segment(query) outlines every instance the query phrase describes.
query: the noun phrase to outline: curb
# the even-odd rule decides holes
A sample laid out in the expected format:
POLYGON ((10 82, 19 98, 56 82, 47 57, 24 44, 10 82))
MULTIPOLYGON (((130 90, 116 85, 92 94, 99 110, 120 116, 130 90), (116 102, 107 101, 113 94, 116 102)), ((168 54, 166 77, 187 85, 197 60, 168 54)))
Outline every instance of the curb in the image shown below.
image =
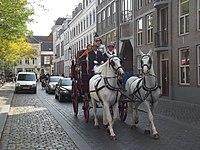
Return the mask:
MULTIPOLYGON (((8 115, 11 105, 14 94, 14 92, 12 89, 8 97, 7 101, 7 105, 5 105, 1 106, 0 113, 0 140, 1 140, 3 132, 6 122, 8 115)), ((0 90, 1 92, 1 88, 0 90)))

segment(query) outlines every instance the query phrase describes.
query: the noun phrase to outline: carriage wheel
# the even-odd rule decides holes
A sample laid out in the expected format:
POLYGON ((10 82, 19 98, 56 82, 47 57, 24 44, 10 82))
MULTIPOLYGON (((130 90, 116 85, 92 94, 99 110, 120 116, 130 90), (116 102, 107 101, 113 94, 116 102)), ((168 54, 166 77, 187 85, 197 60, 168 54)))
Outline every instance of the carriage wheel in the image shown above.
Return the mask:
POLYGON ((75 116, 77 116, 78 112, 78 94, 77 89, 78 91, 76 83, 74 82, 76 81, 73 81, 72 86, 72 98, 73 108, 75 116))
POLYGON ((126 120, 127 116, 127 110, 128 106, 127 108, 127 102, 125 102, 123 101, 125 97, 122 95, 121 96, 119 103, 119 116, 122 122, 124 122, 126 120))
POLYGON ((90 109, 89 105, 89 101, 88 96, 85 96, 83 105, 84 117, 86 123, 88 123, 89 119, 89 109, 90 109))

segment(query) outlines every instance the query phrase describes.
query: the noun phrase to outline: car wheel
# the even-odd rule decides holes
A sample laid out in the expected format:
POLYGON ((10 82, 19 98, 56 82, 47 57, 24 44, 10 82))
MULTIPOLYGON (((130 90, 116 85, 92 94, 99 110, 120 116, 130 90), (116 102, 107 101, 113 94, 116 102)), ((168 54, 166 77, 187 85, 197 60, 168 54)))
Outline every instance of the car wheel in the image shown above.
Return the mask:
POLYGON ((55 99, 58 99, 58 97, 56 93, 55 95, 55 99))
POLYGON ((63 96, 59 95, 59 101, 62 102, 62 97, 63 96))
POLYGON ((35 95, 37 93, 37 89, 35 87, 34 92, 35 95))
POLYGON ((15 91, 16 95, 18 92, 18 90, 16 88, 15 91))

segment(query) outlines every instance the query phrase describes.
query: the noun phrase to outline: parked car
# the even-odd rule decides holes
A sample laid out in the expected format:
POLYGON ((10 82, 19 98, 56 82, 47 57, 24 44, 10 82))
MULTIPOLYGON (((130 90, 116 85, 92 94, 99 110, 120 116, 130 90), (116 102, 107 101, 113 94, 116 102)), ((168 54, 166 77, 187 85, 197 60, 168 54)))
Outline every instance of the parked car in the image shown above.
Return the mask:
POLYGON ((50 93, 54 93, 55 91, 56 84, 58 83, 59 79, 64 78, 61 76, 50 76, 48 80, 46 82, 46 92, 50 94, 50 93))
POLYGON ((59 80, 58 83, 59 84, 56 84, 55 94, 55 98, 59 100, 60 101, 65 101, 63 100, 70 101, 71 101, 71 96, 72 86, 72 82, 71 78, 63 78, 59 80))
POLYGON ((16 77, 15 88, 15 93, 18 93, 20 91, 31 91, 36 94, 37 92, 37 79, 35 73, 31 72, 19 72, 16 77))

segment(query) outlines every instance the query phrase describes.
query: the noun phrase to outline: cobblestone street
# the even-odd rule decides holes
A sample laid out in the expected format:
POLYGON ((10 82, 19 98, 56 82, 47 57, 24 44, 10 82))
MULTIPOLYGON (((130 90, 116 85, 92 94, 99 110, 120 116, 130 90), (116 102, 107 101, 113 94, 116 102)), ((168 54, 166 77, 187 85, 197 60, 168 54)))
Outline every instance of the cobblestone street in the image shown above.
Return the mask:
POLYGON ((1 145, 0 149, 5 150, 33 150, 35 149, 40 150, 44 149, 55 150, 74 150, 78 149, 70 138, 50 113, 42 104, 38 99, 37 95, 34 96, 26 94, 20 95, 15 95, 13 101, 12 106, 9 113, 6 125, 4 129, 3 135, 1 141, 1 145))

